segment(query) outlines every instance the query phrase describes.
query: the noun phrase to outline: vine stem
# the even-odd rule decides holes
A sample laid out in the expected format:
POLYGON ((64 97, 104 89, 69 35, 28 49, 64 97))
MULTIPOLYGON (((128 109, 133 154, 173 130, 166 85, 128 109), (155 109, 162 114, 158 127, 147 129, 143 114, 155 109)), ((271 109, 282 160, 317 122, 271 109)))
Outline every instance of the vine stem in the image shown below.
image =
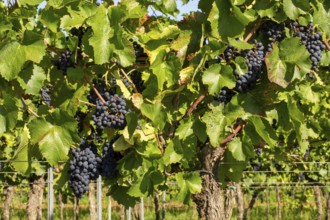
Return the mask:
POLYGON ((95 106, 97 105, 84 101, 79 99, 79 102, 90 106, 95 106))
POLYGON ((133 89, 135 93, 139 93, 137 90, 135 85, 128 76, 124 70, 120 67, 120 70, 121 72, 124 76, 129 82, 133 89))
POLYGON ((33 115, 38 118, 39 117, 40 117, 37 113, 32 110, 26 103, 25 101, 21 96, 21 100, 25 108, 33 115))
POLYGON ((328 50, 330 50, 330 46, 327 40, 323 40, 323 41, 326 46, 328 50))
POLYGON ((220 146, 223 147, 234 138, 235 138, 238 133, 244 126, 244 124, 243 123, 239 123, 235 128, 230 135, 229 135, 224 139, 221 141, 220 146))
POLYGON ((106 102, 102 96, 99 92, 90 81, 84 74, 84 79, 91 87, 95 93, 102 102, 102 103, 106 103, 106 102))
POLYGON ((190 116, 193 111, 197 106, 205 97, 207 93, 207 90, 203 92, 193 103, 189 108, 183 117, 184 118, 190 116))
POLYGON ((248 42, 250 39, 254 34, 260 26, 262 22, 261 21, 260 19, 253 28, 248 34, 245 38, 244 41, 244 42, 248 42))

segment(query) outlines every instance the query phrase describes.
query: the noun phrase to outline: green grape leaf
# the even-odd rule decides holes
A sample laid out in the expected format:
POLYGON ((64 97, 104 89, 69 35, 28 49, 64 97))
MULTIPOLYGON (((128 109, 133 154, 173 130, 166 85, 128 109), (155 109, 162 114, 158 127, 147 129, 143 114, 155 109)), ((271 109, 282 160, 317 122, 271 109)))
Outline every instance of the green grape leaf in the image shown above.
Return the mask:
POLYGON ((183 157, 183 149, 180 140, 177 138, 173 138, 175 139, 170 140, 165 150, 164 157, 163 155, 164 164, 167 165, 174 164, 180 162, 183 157))
POLYGON ((68 8, 68 14, 62 17, 61 19, 60 28, 64 28, 63 29, 70 27, 69 28, 76 26, 79 26, 84 23, 85 17, 79 12, 75 11, 70 8, 68 8))
POLYGON ((314 9, 313 17, 315 24, 317 24, 320 29, 329 37, 330 35, 330 25, 328 21, 329 21, 330 17, 330 13, 329 9, 328 12, 324 7, 324 3, 318 2, 317 3, 317 8, 314 9))
POLYGON ((147 7, 142 6, 138 1, 134 0, 122 0, 121 3, 122 5, 126 7, 127 13, 126 17, 127 16, 129 18, 140 18, 147 14, 148 12, 146 8, 147 7))
POLYGON ((1 106, 0 104, 0 134, 10 130, 11 129, 13 129, 16 125, 17 122, 19 109, 18 108, 19 104, 19 100, 18 99, 7 94, 4 94, 3 97, 3 102, 1 106))
POLYGON ((157 55, 152 63, 150 67, 155 75, 156 75, 158 84, 158 89, 163 89, 165 83, 167 87, 173 86, 172 85, 176 84, 179 79, 179 70, 181 66, 180 62, 178 58, 170 54, 167 54, 165 50, 161 50, 157 55))
POLYGON ((240 161, 244 161, 246 160, 246 156, 245 156, 241 140, 239 139, 241 138, 234 138, 234 139, 230 141, 228 145, 228 149, 232 154, 232 156, 236 159, 234 160, 240 161))
POLYGON ((293 20, 299 19, 298 18, 299 16, 305 14, 309 11, 310 6, 309 5, 309 1, 307 0, 283 0, 283 7, 284 11, 289 18, 293 20))
POLYGON ((127 149, 132 147, 132 145, 131 145, 127 142, 123 136, 120 136, 115 142, 113 145, 114 152, 115 151, 123 151, 127 149))
POLYGON ((200 176, 199 173, 195 172, 187 172, 185 173, 181 172, 176 174, 176 180, 178 184, 178 186, 180 190, 176 198, 180 201, 184 202, 185 204, 189 204, 191 197, 191 195, 195 193, 199 193, 202 189, 202 181, 200 176))
POLYGON ((60 22, 61 17, 56 13, 54 13, 54 8, 52 7, 47 7, 49 8, 42 9, 39 16, 38 15, 38 20, 45 26, 51 30, 53 32, 57 32, 58 27, 60 22))
POLYGON ((30 137, 28 128, 26 126, 24 127, 23 127, 18 138, 18 141, 19 145, 12 160, 12 165, 17 172, 19 172, 24 175, 28 175, 33 171, 33 167, 34 163, 32 163, 28 162, 32 160, 32 155, 38 155, 38 148, 29 144, 30 137))
POLYGON ((155 127, 160 130, 163 129, 166 123, 166 121, 167 117, 164 109, 161 103, 158 102, 154 104, 149 104, 143 103, 141 106, 141 111, 143 115, 144 115, 151 120, 155 127))
POLYGON ((103 4, 101 4, 96 11, 95 15, 88 19, 87 23, 92 27, 94 35, 89 39, 89 44, 93 47, 94 51, 94 56, 95 64, 103 64, 109 62, 109 60, 112 54, 113 50, 113 49, 109 41, 109 40, 114 34, 114 30, 111 28, 110 23, 108 16, 108 9, 105 8, 103 4))
POLYGON ((77 123, 75 120, 66 113, 58 109, 54 109, 56 110, 50 115, 45 118, 38 118, 31 121, 28 125, 30 131, 31 139, 31 144, 38 144, 41 153, 51 165, 57 164, 61 161, 66 161, 68 158, 68 153, 70 148, 73 143, 79 142, 79 138, 76 131, 77 123))
POLYGON ((214 1, 211 11, 207 20, 211 23, 212 33, 213 36, 219 38, 234 37, 240 35, 244 29, 247 24, 255 19, 247 16, 241 11, 239 7, 232 5, 231 1, 224 0, 214 1))
POLYGON ((202 116, 202 120, 206 125, 206 132, 209 138, 210 138, 210 142, 213 147, 218 147, 223 139, 226 137, 226 126, 231 125, 223 113, 223 107, 222 105, 216 106, 212 106, 211 104, 210 109, 210 111, 205 113, 203 117, 202 116))
POLYGON ((207 85, 208 85, 208 92, 212 95, 217 95, 223 87, 233 88, 235 85, 235 79, 232 73, 232 71, 231 67, 227 66, 221 66, 218 64, 214 64, 209 67, 204 73, 202 77, 203 83, 207 85))
POLYGON ((42 0, 18 0, 18 4, 21 6, 24 5, 22 6, 27 5, 38 5, 44 1, 42 0))
POLYGON ((250 122, 254 125, 255 129, 255 130, 258 134, 269 146, 274 147, 276 146, 277 142, 277 136, 274 130, 269 123, 269 122, 262 118, 257 116, 253 116, 249 117, 249 122, 250 122))
POLYGON ((310 56, 308 52, 304 46, 300 44, 300 38, 288 38, 279 43, 277 48, 277 44, 275 44, 272 52, 267 55, 265 60, 268 72, 268 77, 270 81, 276 83, 276 84, 285 88, 287 87, 289 83, 295 79, 299 79, 303 78, 306 74, 310 72, 311 64, 309 57, 310 56))
POLYGON ((121 204, 128 208, 129 207, 133 207, 140 198, 138 197, 134 197, 130 195, 129 194, 130 187, 117 185, 118 184, 113 184, 110 189, 110 193, 111 197, 115 200, 120 204, 121 204))
POLYGON ((10 80, 15 79, 26 61, 25 52, 25 51, 22 45, 21 45, 17 42, 11 42, 0 48, 0 73, 5 79, 10 80))
POLYGON ((41 89, 43 86, 44 82, 46 79, 46 75, 44 69, 39 66, 35 64, 31 64, 26 68, 22 71, 20 73, 17 80, 20 84, 27 94, 35 95, 39 94, 41 89))
POLYGON ((152 194, 156 187, 164 182, 164 180, 165 180, 163 175, 160 171, 155 169, 154 167, 150 167, 150 168, 143 176, 143 177, 138 180, 137 183, 133 183, 131 187, 128 192, 129 195, 136 197, 148 196, 152 194))

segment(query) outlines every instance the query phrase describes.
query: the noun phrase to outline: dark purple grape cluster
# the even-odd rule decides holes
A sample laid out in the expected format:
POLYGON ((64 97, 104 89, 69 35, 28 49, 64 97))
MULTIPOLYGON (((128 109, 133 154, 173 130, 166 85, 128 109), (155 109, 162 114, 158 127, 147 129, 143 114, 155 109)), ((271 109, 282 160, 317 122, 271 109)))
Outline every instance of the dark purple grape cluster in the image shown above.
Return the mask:
POLYGON ((136 42, 133 42, 133 46, 136 58, 137 57, 143 57, 147 55, 145 53, 143 47, 141 47, 141 45, 136 42))
POLYGON ((64 50, 60 55, 57 61, 55 61, 55 65, 57 68, 57 69, 62 71, 65 76, 67 72, 67 68, 74 67, 74 64, 72 60, 71 61, 72 52, 69 50, 64 50))
POLYGON ((311 150, 310 146, 309 146, 306 151, 303 157, 305 161, 306 160, 310 158, 310 150, 311 150))
POLYGON ((259 160, 258 162, 252 162, 250 163, 253 168, 254 171, 258 171, 261 170, 262 166, 262 164, 259 160))
POLYGON ((305 180, 306 178, 304 174, 300 173, 298 175, 298 179, 301 181, 305 180))
POLYGON ((235 94, 236 93, 232 90, 226 87, 223 87, 218 95, 214 97, 215 100, 221 103, 226 104, 230 101, 235 94))
POLYGON ((227 62, 229 62, 235 59, 235 57, 239 56, 239 52, 237 48, 235 48, 230 44, 229 43, 226 49, 223 54, 216 56, 216 58, 215 58, 217 62, 222 62, 220 61, 225 60, 227 62))
POLYGON ((0 160, 0 173, 3 168, 3 164, 0 160))
MULTIPOLYGON (((114 91, 108 90, 105 82, 101 80, 95 79, 93 80, 93 84, 96 90, 102 95, 106 93, 107 92, 111 94, 114 94, 114 91)), ((95 92, 91 89, 90 93, 91 94, 87 97, 89 102, 95 104, 98 99, 98 97, 95 92)))
POLYGON ((111 96, 109 92, 106 92, 102 95, 105 100, 105 104, 99 99, 96 100, 96 108, 95 112, 92 116, 92 118, 96 125, 98 129, 103 130, 107 127, 113 128, 116 129, 122 129, 126 126, 125 115, 130 112, 127 108, 125 98, 116 94, 111 96))
POLYGON ((99 175, 100 171, 100 167, 102 160, 100 156, 96 153, 96 147, 93 143, 89 143, 84 140, 77 149, 72 150, 72 157, 69 163, 69 185, 76 197, 81 198, 85 192, 89 190, 89 184, 91 180, 96 180, 99 175))
POLYGON ((260 148, 256 148, 255 153, 256 151, 257 156, 260 156, 262 152, 262 149, 260 148))
POLYGON ((131 73, 130 77, 138 92, 141 93, 145 89, 144 82, 142 79, 142 73, 138 71, 135 71, 131 73))
POLYGON ((307 26, 303 26, 298 23, 298 22, 294 21, 292 24, 293 32, 294 30, 294 35, 300 38, 301 42, 306 48, 310 54, 310 59, 312 62, 312 70, 316 72, 318 71, 318 63, 321 61, 322 57, 322 51, 326 49, 326 45, 323 43, 322 38, 322 32, 318 32, 316 28, 314 27, 313 23, 309 23, 307 26))
POLYGON ((125 75, 120 75, 120 77, 125 86, 128 88, 130 87, 130 83, 128 79, 123 76, 125 75))
POLYGON ((47 87, 43 87, 41 90, 41 91, 40 95, 43 101, 49 106, 51 105, 51 98, 50 93, 51 95, 50 89, 47 87))
POLYGON ((263 66, 265 54, 264 53, 264 47, 262 43, 260 42, 254 41, 255 45, 255 47, 254 48, 249 50, 243 51, 242 55, 245 57, 248 68, 248 72, 240 77, 237 73, 238 72, 234 72, 234 74, 236 78, 236 83, 235 90, 240 93, 243 93, 248 91, 255 86, 257 81, 260 77, 262 73, 263 66))
POLYGON ((118 170, 116 169, 117 163, 122 157, 122 156, 119 152, 115 152, 113 148, 113 145, 115 141, 120 137, 118 136, 114 138, 109 142, 106 142, 103 147, 103 154, 101 166, 101 176, 105 177, 109 179, 113 179, 117 177, 118 173, 118 170))
POLYGON ((81 47, 82 41, 83 36, 84 34, 87 30, 88 29, 82 26, 78 27, 80 28, 73 27, 70 31, 70 32, 73 36, 77 36, 78 38, 78 47, 81 47))
POLYGON ((279 42, 283 40, 285 37, 285 24, 283 23, 276 23, 275 21, 269 20, 262 24, 259 30, 259 32, 261 32, 265 38, 270 41, 267 45, 266 47, 266 51, 270 52, 272 49, 272 44, 277 41, 279 42))

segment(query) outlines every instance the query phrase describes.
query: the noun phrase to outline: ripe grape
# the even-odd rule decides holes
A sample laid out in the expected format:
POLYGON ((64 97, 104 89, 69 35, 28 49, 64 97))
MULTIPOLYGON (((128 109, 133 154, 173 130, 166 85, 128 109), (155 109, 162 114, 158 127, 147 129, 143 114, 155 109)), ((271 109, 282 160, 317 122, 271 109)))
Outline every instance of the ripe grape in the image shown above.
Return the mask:
POLYGON ((238 72, 234 72, 234 74, 236 78, 236 83, 235 90, 240 93, 243 93, 248 91, 256 85, 256 81, 261 77, 264 60, 264 47, 262 43, 260 42, 254 41, 255 45, 255 48, 248 50, 242 52, 242 55, 245 57, 248 68, 248 72, 240 77, 237 73, 238 72))
POLYGON ((214 97, 215 100, 221 103, 226 104, 229 102, 230 102, 231 98, 236 94, 233 91, 226 87, 223 87, 220 92, 216 97, 214 97))
POLYGON ((78 148, 72 150, 72 157, 69 163, 69 185, 73 191, 74 194, 79 198, 81 198, 85 192, 89 190, 89 184, 91 180, 96 180, 99 175, 100 170, 101 158, 96 151, 96 146, 92 143, 88 143, 87 141, 83 141, 78 148))
POLYGON ((310 59, 312 62, 312 70, 316 72, 318 71, 318 63, 321 61, 322 57, 322 51, 326 49, 326 47, 322 40, 322 32, 318 32, 316 28, 314 27, 313 23, 310 23, 306 26, 301 25, 297 22, 293 22, 292 24, 292 28, 294 33, 294 36, 296 36, 300 38, 301 42, 306 48, 310 54, 310 59))
POLYGON ((116 169, 117 163, 117 161, 121 159, 122 157, 123 156, 119 153, 114 151, 113 146, 114 142, 120 137, 118 136, 117 136, 110 141, 111 142, 106 142, 103 147, 103 153, 101 169, 101 174, 102 176, 107 178, 112 179, 116 178, 118 174, 118 170, 116 169))
POLYGON ((60 55, 57 61, 54 62, 54 63, 57 68, 57 69, 62 71, 65 76, 67 72, 67 68, 74 67, 74 64, 71 59, 72 53, 70 50, 64 50, 60 55))
POLYGON ((45 87, 44 86, 41 90, 41 94, 40 95, 43 101, 49 106, 51 105, 51 99, 50 92, 49 88, 45 87))
POLYGON ((138 92, 140 93, 145 89, 144 85, 144 81, 142 79, 142 73, 138 71, 135 71, 131 73, 130 77, 138 92))
POLYGON ((262 24, 259 30, 263 35, 265 37, 270 41, 267 45, 266 47, 266 51, 270 52, 272 49, 272 44, 277 41, 278 42, 282 41, 285 37, 285 24, 283 23, 277 23, 273 21, 269 20, 262 24))
POLYGON ((103 96, 104 100, 105 98, 105 103, 104 103, 99 99, 96 100, 96 108, 95 112, 92 116, 92 118, 96 125, 98 129, 103 130, 107 127, 110 127, 116 129, 122 129, 126 126, 125 115, 130 112, 127 108, 125 98, 116 94, 111 96, 109 92, 105 92, 103 96))

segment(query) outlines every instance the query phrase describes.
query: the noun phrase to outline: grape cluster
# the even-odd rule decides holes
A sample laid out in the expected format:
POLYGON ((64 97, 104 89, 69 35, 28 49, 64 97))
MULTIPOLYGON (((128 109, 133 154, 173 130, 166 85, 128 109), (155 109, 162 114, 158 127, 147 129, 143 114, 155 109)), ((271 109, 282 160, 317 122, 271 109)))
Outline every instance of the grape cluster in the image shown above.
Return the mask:
POLYGON ((283 23, 277 23, 273 21, 269 20, 262 24, 259 30, 267 40, 271 41, 267 44, 266 49, 266 51, 270 52, 272 49, 272 44, 277 41, 279 42, 282 41, 285 37, 285 24, 283 23))
POLYGON ((67 68, 74 67, 74 64, 71 59, 72 53, 70 50, 66 50, 62 52, 57 61, 54 63, 57 68, 57 69, 62 71, 65 76, 67 72, 67 68))
POLYGON ((235 95, 235 92, 232 90, 226 87, 223 87, 218 95, 214 97, 215 100, 221 103, 226 104, 229 102, 230 102, 231 98, 235 95))
POLYGON ((231 44, 229 44, 223 54, 224 55, 218 55, 216 58, 216 59, 219 63, 222 60, 226 60, 224 61, 229 62, 235 59, 235 57, 239 56, 239 52, 238 49, 234 48, 231 44))
POLYGON ((2 170, 3 166, 2 162, 0 160, 0 172, 2 170))
POLYGON ((254 171, 258 171, 261 170, 262 166, 262 164, 259 160, 259 162, 252 162, 251 165, 252 166, 254 171))
POLYGON ((314 27, 313 23, 310 23, 306 26, 299 25, 299 23, 295 21, 292 24, 294 35, 300 38, 301 42, 306 48, 310 54, 310 59, 312 62, 312 70, 316 72, 318 71, 318 63, 321 61, 322 57, 322 51, 326 49, 326 47, 322 40, 322 33, 317 31, 318 30, 314 27))
POLYGON ((99 175, 100 169, 100 165, 102 161, 101 157, 96 153, 96 147, 93 143, 89 143, 84 140, 77 149, 72 150, 72 157, 69 163, 69 184, 75 195, 79 198, 81 198, 85 192, 89 190, 89 184, 91 180, 96 180, 99 175))
POLYGON ((70 31, 70 32, 73 36, 77 36, 78 38, 78 47, 81 47, 82 41, 82 40, 84 33, 89 29, 82 26, 78 27, 80 28, 73 27, 70 31))
POLYGON ((43 101, 49 106, 51 105, 51 102, 50 89, 46 87, 44 87, 41 89, 41 93, 40 95, 43 101))
POLYGON ((104 100, 105 98, 105 103, 104 103, 99 99, 96 100, 96 110, 92 117, 93 120, 97 126, 98 129, 102 130, 106 128, 106 127, 110 127, 116 129, 122 129, 126 126, 125 116, 129 111, 126 106, 126 102, 124 97, 122 96, 117 95, 119 94, 112 95, 111 96, 109 92, 105 92, 103 95, 104 100))
MULTIPOLYGON (((96 79, 94 79, 93 82, 94 88, 102 95, 106 93, 114 94, 114 91, 110 90, 110 91, 107 89, 106 84, 104 81, 96 79)), ((89 96, 87 97, 89 102, 95 104, 98 99, 98 97, 95 93, 95 92, 91 90, 89 96)), ((115 83, 114 85, 110 85, 115 87, 116 85, 116 81, 114 77, 114 81, 112 80, 111 79, 111 83, 115 83)))
POLYGON ((109 179, 113 179, 117 177, 118 173, 118 170, 116 169, 117 163, 117 161, 121 159, 123 157, 122 156, 119 152, 115 152, 113 148, 113 145, 115 141, 120 137, 118 136, 117 136, 109 142, 106 142, 103 147, 103 154, 101 166, 101 175, 109 179))
POLYGON ((145 55, 144 50, 141 46, 141 45, 136 42, 133 42, 133 46, 136 58, 137 57, 142 57, 146 56, 146 53, 145 55))
POLYGON ((142 73, 138 71, 135 71, 131 73, 130 77, 138 92, 140 93, 145 89, 144 85, 144 81, 142 79, 142 73))
POLYGON ((260 156, 262 152, 262 149, 261 148, 257 148, 255 151, 258 157, 259 156, 260 156))
POLYGON ((256 82, 260 77, 262 72, 264 57, 265 56, 264 51, 264 47, 262 43, 260 42, 254 41, 255 45, 255 48, 245 51, 243 51, 243 54, 246 60, 247 66, 248 66, 248 70, 247 74, 240 76, 235 71, 234 74, 236 78, 236 83, 235 90, 240 93, 246 92, 248 91, 255 86, 256 82))

